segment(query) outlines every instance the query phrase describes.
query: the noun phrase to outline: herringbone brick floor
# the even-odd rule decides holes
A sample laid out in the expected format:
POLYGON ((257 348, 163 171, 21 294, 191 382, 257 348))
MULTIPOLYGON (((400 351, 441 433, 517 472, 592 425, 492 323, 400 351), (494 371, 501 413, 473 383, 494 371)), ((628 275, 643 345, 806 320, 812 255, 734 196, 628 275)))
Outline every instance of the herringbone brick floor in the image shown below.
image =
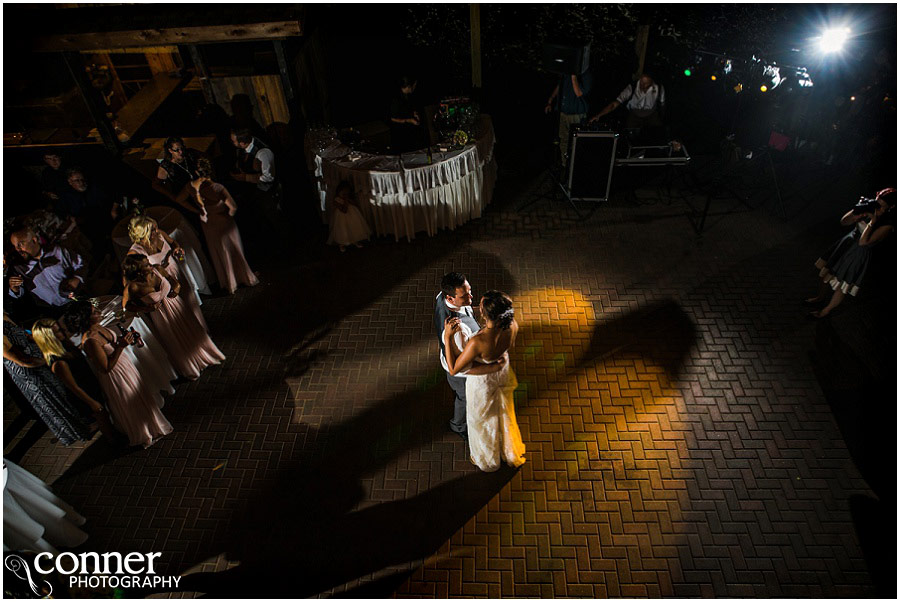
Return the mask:
POLYGON ((229 359, 193 383, 180 385, 164 409, 177 431, 149 450, 115 452, 101 441, 65 449, 43 436, 21 462, 89 517, 87 550, 163 552, 161 574, 189 574, 179 591, 153 595, 485 597, 866 597, 874 593, 849 511, 848 497, 870 491, 853 464, 809 363, 814 331, 795 303, 815 285, 811 264, 825 241, 805 233, 813 208, 780 222, 768 206, 752 211, 728 200, 720 203, 702 238, 693 234, 680 201, 613 201, 582 220, 566 207, 540 203, 522 213, 514 211, 523 195, 501 178, 498 199, 483 218, 451 232, 402 244, 384 239, 358 252, 313 251, 296 267, 263 270, 263 285, 203 304, 211 332, 229 359), (528 457, 522 469, 481 474, 467 460, 464 442, 446 430, 452 396, 437 361, 430 311, 442 272, 465 271, 476 293, 498 288, 513 296, 522 330, 511 361, 521 383, 515 402, 528 457))

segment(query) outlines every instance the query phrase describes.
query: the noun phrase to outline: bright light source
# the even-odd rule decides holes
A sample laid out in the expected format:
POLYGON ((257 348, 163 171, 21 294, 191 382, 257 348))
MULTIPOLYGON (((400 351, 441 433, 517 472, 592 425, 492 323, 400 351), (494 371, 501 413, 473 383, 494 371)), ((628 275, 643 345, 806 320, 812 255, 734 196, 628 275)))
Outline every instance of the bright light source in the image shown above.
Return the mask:
POLYGON ((760 88, 761 93, 762 92, 766 92, 768 91, 768 87, 766 85, 762 85, 760 88))
POLYGON ((715 75, 711 75, 711 78, 709 78, 713 81, 716 81, 717 80, 717 76, 715 75))
POLYGON ((741 83, 739 83, 735 86, 734 87, 734 91, 737 93, 741 92, 743 88, 741 83))
POLYGON ((685 69, 684 71, 684 75, 690 77, 692 73, 690 69, 685 69))
POLYGON ((850 99, 851 102, 856 100, 856 97, 855 96, 851 96, 850 99))
POLYGON ((824 31, 819 41, 819 48, 824 53, 831 53, 840 51, 843 47, 849 36, 850 32, 849 28, 835 28, 824 31))

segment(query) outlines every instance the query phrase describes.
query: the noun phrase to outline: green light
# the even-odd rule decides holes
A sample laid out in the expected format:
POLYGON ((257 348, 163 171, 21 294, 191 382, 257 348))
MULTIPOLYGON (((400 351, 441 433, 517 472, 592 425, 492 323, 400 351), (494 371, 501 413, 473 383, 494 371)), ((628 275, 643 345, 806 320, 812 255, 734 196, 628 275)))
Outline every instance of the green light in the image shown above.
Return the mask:
POLYGON ((692 73, 690 69, 685 69, 684 71, 684 75, 689 77, 691 74, 692 73))

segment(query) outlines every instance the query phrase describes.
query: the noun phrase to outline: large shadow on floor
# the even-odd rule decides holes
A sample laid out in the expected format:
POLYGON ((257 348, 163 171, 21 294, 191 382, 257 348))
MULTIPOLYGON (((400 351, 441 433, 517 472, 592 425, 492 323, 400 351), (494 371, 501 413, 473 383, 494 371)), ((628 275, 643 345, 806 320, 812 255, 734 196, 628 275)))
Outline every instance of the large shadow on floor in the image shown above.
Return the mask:
MULTIPOLYGON (((345 421, 326 425, 291 424, 289 407, 270 411, 274 430, 242 450, 234 462, 215 471, 216 477, 196 477, 196 468, 178 470, 183 455, 204 455, 187 450, 153 456, 139 472, 171 494, 147 516, 142 490, 125 481, 107 493, 118 514, 105 522, 117 536, 115 540, 91 539, 90 549, 165 551, 159 574, 178 574, 217 554, 240 565, 217 573, 196 573, 183 578, 178 590, 200 592, 215 597, 308 597, 375 574, 375 579, 359 595, 388 596, 397 585, 397 575, 433 553, 479 511, 518 473, 506 467, 492 474, 464 470, 463 442, 445 433, 450 410, 448 389, 443 380, 423 390, 412 390, 375 403, 345 421), (173 521, 185 523, 184 512, 177 506, 217 495, 229 497, 218 512, 201 501, 200 519, 178 534, 179 541, 168 540, 166 527, 173 521), (286 452, 270 465, 257 460, 265 452, 297 445, 297 453, 286 452), (377 489, 382 503, 366 498, 366 480, 384 480, 377 489), (453 466, 454 478, 441 477, 434 465, 453 466), (233 483, 223 492, 221 482, 233 483), (173 564, 165 556, 180 558, 173 564)), ((579 331, 578 350, 557 377, 565 378, 638 341, 666 336, 674 343, 667 346, 666 365, 677 371, 695 336, 693 326, 677 303, 662 302, 579 331)), ((521 344, 536 340, 565 342, 575 336, 567 321, 524 323, 519 333, 521 344)), ((79 493, 91 490, 93 473, 86 472, 62 494, 79 507, 79 493)), ((555 384, 555 376, 533 379, 523 408, 555 384)), ((514 285, 498 272, 483 279, 485 287, 505 288, 516 295, 514 285)), ((549 345, 534 353, 557 354, 549 345)), ((528 368, 523 362, 521 376, 529 379, 528 368)), ((80 459, 69 471, 78 474, 80 459)))

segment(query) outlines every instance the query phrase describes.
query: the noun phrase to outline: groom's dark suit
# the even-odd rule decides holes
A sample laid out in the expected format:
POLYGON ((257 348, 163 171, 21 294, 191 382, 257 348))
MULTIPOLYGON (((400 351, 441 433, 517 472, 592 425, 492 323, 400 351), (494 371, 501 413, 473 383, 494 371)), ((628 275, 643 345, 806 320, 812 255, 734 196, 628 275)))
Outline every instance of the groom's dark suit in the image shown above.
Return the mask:
MULTIPOLYGON (((471 306, 462 307, 458 312, 452 311, 446 304, 443 293, 439 293, 436 298, 434 316, 434 324, 438 337, 442 358, 445 352, 443 340, 443 335, 445 320, 450 316, 459 317, 461 322, 471 329, 473 334, 481 330, 475 319, 471 306)), ((447 378, 448 382, 455 393, 453 418, 450 423, 450 428, 455 432, 463 434, 467 433, 466 410, 466 376, 451 376, 448 371, 447 378)))

